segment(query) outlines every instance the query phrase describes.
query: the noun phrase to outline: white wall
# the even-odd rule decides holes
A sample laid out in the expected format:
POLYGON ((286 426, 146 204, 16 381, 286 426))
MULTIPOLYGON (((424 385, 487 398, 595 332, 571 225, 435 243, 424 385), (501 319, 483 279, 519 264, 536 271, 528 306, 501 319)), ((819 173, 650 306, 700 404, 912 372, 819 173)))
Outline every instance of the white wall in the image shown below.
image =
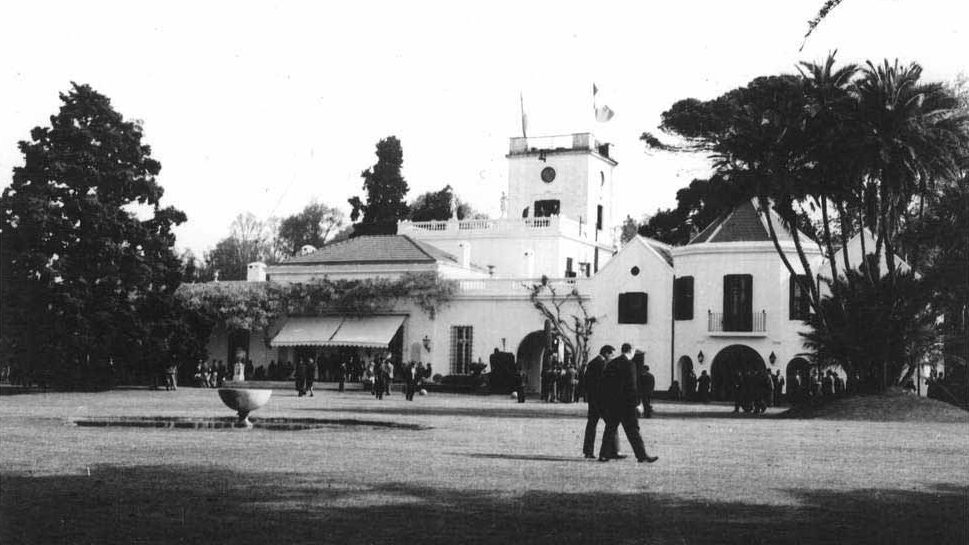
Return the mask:
MULTIPOLYGON (((694 311, 692 320, 676 320, 675 325, 675 360, 687 355, 692 360, 697 376, 703 370, 710 372, 715 357, 722 349, 735 344, 745 345, 757 351, 772 373, 779 368, 786 375, 786 364, 805 349, 799 333, 809 330, 800 320, 789 320, 789 274, 771 242, 737 243, 706 243, 673 248, 676 277, 694 276, 694 311), (708 330, 708 312, 721 313, 723 308, 723 276, 729 274, 749 274, 753 276, 752 310, 754 314, 767 311, 766 332, 719 332, 711 334, 708 330), (704 355, 704 361, 701 365, 696 358, 701 349, 704 355), (776 363, 772 366, 769 361, 771 351, 776 355, 776 363)), ((792 244, 788 243, 785 254, 800 275, 803 271, 792 244)), ((819 252, 806 248, 815 274, 820 260, 819 252)), ((680 369, 675 369, 676 379, 680 380, 680 369)))
POLYGON ((612 344, 618 351, 622 343, 628 342, 645 353, 645 361, 656 378, 656 390, 664 390, 670 386, 670 360, 671 348, 670 339, 671 301, 673 270, 641 237, 636 237, 624 246, 606 267, 592 279, 592 308, 599 321, 594 330, 591 353, 596 354, 602 345, 612 344), (648 293, 647 324, 618 324, 618 295, 625 292, 643 292, 648 293), (632 267, 638 267, 639 275, 632 275, 632 267))

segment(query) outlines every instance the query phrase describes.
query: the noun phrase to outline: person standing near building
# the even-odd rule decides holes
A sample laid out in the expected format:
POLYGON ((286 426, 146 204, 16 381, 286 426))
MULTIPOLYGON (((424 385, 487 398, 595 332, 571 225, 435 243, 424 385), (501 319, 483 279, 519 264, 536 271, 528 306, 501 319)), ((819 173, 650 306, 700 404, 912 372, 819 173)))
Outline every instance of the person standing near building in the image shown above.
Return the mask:
POLYGON ((410 361, 403 371, 405 382, 406 380, 405 399, 409 401, 413 401, 414 395, 417 389, 418 380, 419 380, 417 373, 416 362, 410 361))
POLYGON ((317 376, 318 368, 313 358, 309 357, 307 361, 305 375, 305 390, 311 397, 314 395, 313 388, 317 376))
POLYGON ((295 372, 295 387, 299 397, 305 396, 305 382, 307 366, 306 362, 303 358, 299 358, 296 365, 295 372))
POLYGON ((337 370, 338 376, 338 392, 345 392, 345 383, 347 378, 348 368, 346 361, 342 358, 337 370))
POLYGON ((621 355, 611 361, 605 366, 600 383, 601 404, 606 415, 606 425, 600 449, 599 462, 608 462, 612 457, 609 449, 614 448, 617 438, 618 428, 621 424, 638 462, 654 463, 658 458, 647 454, 640 432, 636 407, 641 403, 637 388, 638 377, 636 375, 635 365, 632 361, 633 349, 629 343, 624 343, 621 348, 621 355))
MULTIPOLYGON (((615 351, 614 347, 610 345, 604 345, 597 356, 588 362, 584 375, 584 383, 587 406, 587 420, 583 445, 583 453, 585 457, 590 459, 595 458, 595 440, 598 423, 600 419, 605 420, 600 401, 600 388, 603 370, 606 364, 612 357, 615 351)), ((614 450, 606 454, 616 454, 614 450)))
POLYGON ((384 395, 391 395, 392 385, 395 373, 395 369, 390 355, 388 354, 382 366, 384 377, 384 395))
POLYGON ((528 379, 527 374, 523 366, 519 366, 516 373, 517 395, 517 399, 518 403, 525 403, 526 394, 526 390, 528 379))
POLYGON ((706 370, 703 370, 697 381, 698 385, 698 397, 701 402, 706 403, 710 401, 710 393, 711 379, 706 370))
POLYGON ((644 365, 642 379, 642 389, 640 393, 644 411, 643 416, 646 418, 651 418, 653 414, 653 408, 651 404, 652 395, 655 389, 655 378, 648 365, 644 365))

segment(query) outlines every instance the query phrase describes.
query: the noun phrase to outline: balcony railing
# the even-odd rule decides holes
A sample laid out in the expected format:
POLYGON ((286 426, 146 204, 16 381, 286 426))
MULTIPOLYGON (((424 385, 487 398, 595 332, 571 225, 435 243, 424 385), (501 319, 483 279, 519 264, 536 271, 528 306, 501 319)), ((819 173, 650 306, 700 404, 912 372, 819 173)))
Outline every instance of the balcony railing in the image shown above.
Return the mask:
MULTIPOLYGON (((481 279, 457 279, 459 294, 467 296, 494 295, 510 295, 527 297, 530 292, 530 287, 541 280, 537 278, 485 278, 481 279)), ((588 297, 588 291, 585 279, 575 278, 557 278, 548 280, 548 285, 561 295, 565 295, 575 289, 584 297, 588 297)))
POLYGON ((598 235, 594 237, 594 226, 562 216, 545 217, 496 219, 478 219, 454 221, 425 221, 417 222, 403 221, 398 223, 398 234, 414 235, 419 238, 447 238, 458 235, 472 235, 491 236, 497 233, 512 235, 526 236, 537 231, 548 232, 582 238, 593 238, 605 244, 612 244, 612 231, 599 231, 598 235))
POLYGON ((766 310, 758 312, 754 312, 747 316, 732 315, 726 322, 724 318, 724 313, 708 310, 708 333, 746 333, 763 334, 767 332, 766 327, 767 323, 766 310))

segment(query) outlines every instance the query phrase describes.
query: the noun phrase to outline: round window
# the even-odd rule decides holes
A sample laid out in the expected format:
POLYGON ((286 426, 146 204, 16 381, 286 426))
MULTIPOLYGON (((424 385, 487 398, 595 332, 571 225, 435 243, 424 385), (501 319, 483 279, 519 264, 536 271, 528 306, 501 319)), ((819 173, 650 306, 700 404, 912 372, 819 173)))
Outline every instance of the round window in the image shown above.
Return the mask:
POLYGON ((638 276, 640 272, 640 270, 638 266, 633 266, 630 270, 631 275, 634 276, 638 276))
POLYGON ((542 180, 546 183, 550 183, 554 180, 556 176, 556 172, 554 168, 550 167, 545 167, 541 172, 541 176, 542 180))

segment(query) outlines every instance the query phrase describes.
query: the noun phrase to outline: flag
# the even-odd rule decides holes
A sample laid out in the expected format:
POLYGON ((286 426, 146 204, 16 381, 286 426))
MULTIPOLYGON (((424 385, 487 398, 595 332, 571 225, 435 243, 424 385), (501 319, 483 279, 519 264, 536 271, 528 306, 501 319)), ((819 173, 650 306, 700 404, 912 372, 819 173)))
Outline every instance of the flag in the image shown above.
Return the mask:
POLYGON ((603 123, 607 122, 613 118, 616 113, 606 105, 598 105, 598 94, 599 90, 596 84, 593 82, 593 109, 595 118, 597 122, 603 123))
POLYGON ((604 104, 603 106, 596 108, 595 115, 597 122, 604 123, 610 121, 615 114, 613 110, 604 104))
POLYGON ((522 130, 523 138, 527 138, 527 116, 524 110, 523 101, 523 96, 521 90, 520 93, 521 116, 522 130))

